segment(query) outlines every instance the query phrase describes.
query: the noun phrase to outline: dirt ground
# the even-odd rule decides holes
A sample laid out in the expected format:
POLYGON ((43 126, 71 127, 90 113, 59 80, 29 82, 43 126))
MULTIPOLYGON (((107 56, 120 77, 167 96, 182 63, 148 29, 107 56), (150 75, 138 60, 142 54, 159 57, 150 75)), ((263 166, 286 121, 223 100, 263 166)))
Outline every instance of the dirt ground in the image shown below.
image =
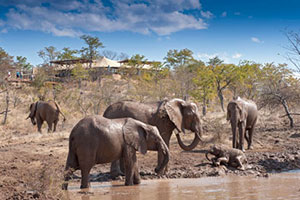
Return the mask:
MULTIPOLYGON (((60 125, 58 132, 52 133, 47 133, 45 125, 42 134, 36 132, 34 127, 29 131, 16 131, 4 128, 0 130, 0 199, 66 199, 65 193, 61 190, 62 176, 66 160, 68 148, 68 137, 71 130, 76 121, 72 121, 63 128, 60 125)), ((157 177, 154 172, 157 157, 156 152, 149 152, 144 156, 138 154, 139 165, 142 179, 175 178, 198 178, 208 176, 220 176, 230 174, 242 176, 262 176, 267 178, 270 173, 300 168, 300 128, 289 129, 284 125, 276 126, 270 122, 267 125, 260 123, 254 136, 254 149, 245 151, 248 159, 248 163, 245 171, 242 171, 222 166, 218 167, 213 167, 209 161, 205 159, 205 153, 211 144, 209 143, 203 145, 199 144, 193 151, 189 152, 182 151, 177 143, 175 135, 171 137, 169 169, 167 174, 162 177, 157 177)), ((210 119, 204 120, 204 136, 207 138, 218 135, 220 142, 225 144, 231 147, 231 133, 229 123, 222 121, 222 127, 208 126, 210 119)), ((95 166, 91 173, 91 182, 97 182, 110 181, 109 170, 110 164, 95 166)), ((80 172, 77 171, 72 182, 79 185, 80 177, 80 172)), ((193 135, 187 135, 183 137, 186 143, 192 140, 193 135)), ((31 125, 28 120, 28 126, 33 126, 31 125)), ((125 177, 119 177, 121 180, 125 177)))

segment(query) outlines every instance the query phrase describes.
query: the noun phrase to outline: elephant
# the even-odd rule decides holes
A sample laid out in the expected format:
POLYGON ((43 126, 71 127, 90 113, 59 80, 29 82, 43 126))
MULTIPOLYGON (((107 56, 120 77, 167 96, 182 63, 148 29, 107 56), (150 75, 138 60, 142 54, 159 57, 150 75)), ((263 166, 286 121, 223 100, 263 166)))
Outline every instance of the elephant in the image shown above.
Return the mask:
MULTIPOLYGON (((170 139, 174 129, 178 131, 176 135, 179 146, 184 150, 189 151, 195 148, 199 142, 204 140, 201 139, 202 129, 199 112, 197 106, 193 103, 189 103, 183 100, 175 98, 175 99, 168 100, 166 99, 161 101, 150 103, 142 103, 131 101, 122 101, 111 104, 104 112, 103 116, 110 119, 128 117, 130 117, 143 122, 157 127, 159 131, 161 136, 168 147, 169 145, 170 139), (195 135, 193 140, 191 144, 187 146, 182 142, 179 132, 185 132, 185 129, 191 130, 195 135)), ((122 169, 122 163, 118 163, 118 161, 114 161, 111 166, 111 176, 115 177, 121 174, 120 165, 122 169)), ((149 150, 157 151, 157 147, 150 137, 147 141, 148 145, 147 146, 149 150)), ((158 164, 162 163, 162 156, 160 152, 158 152, 158 164)), ((165 171, 168 169, 166 167, 165 171)))
POLYGON ((169 151, 167 146, 160 135, 158 129, 154 126, 149 125, 131 118, 109 119, 99 115, 95 115, 86 117, 79 121, 73 128, 69 137, 69 151, 65 169, 64 182, 62 187, 65 191, 68 186, 68 181, 75 170, 80 169, 82 177, 81 180, 81 188, 85 188, 89 187, 89 174, 92 167, 96 164, 108 163, 120 159, 124 161, 125 169, 125 185, 140 184, 140 178, 136 155, 136 151, 138 151, 142 154, 146 154, 147 150, 147 139, 151 138, 158 150, 163 156, 163 162, 154 170, 158 175, 162 174, 162 170, 169 161, 169 151))
POLYGON ((41 128, 44 121, 46 121, 48 125, 48 132, 52 131, 52 124, 54 124, 54 130, 53 128, 54 133, 56 131, 56 127, 59 120, 59 114, 60 114, 64 117, 63 121, 67 120, 66 119, 64 115, 61 111, 59 106, 58 105, 55 101, 46 101, 48 102, 42 101, 38 101, 36 102, 31 104, 30 107, 30 113, 28 117, 26 119, 30 118, 33 125, 36 125, 37 123, 38 130, 41 134, 41 128))
POLYGON ((233 148, 237 148, 245 152, 244 147, 244 136, 247 141, 248 145, 248 149, 252 149, 252 143, 254 131, 258 116, 258 112, 256 104, 253 101, 245 100, 239 97, 232 99, 228 104, 227 109, 227 118, 228 122, 230 120, 232 131, 233 136, 232 139, 232 146, 233 148), (237 127, 239 131, 239 142, 237 139, 237 127), (247 134, 248 131, 248 136, 247 134))
POLYGON ((237 169, 244 170, 245 168, 243 164, 243 163, 247 163, 247 159, 245 155, 242 150, 231 148, 229 148, 223 145, 214 145, 212 146, 211 146, 209 151, 207 151, 205 155, 207 159, 208 160, 213 162, 213 165, 218 166, 219 166, 222 164, 226 165, 227 166, 236 167, 237 169), (213 159, 209 159, 208 154, 211 154, 215 156, 213 159))

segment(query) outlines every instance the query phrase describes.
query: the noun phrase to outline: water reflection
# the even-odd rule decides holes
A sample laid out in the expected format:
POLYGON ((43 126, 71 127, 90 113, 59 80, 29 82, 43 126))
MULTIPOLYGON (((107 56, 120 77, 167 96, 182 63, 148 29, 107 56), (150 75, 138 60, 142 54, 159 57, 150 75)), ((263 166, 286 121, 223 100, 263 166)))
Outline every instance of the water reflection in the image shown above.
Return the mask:
POLYGON ((125 187, 123 182, 107 182, 99 184, 92 183, 92 188, 85 190, 81 190, 77 187, 73 186, 69 187, 69 191, 66 192, 70 200, 71 199, 92 200, 96 199, 115 200, 119 199, 126 200, 136 200, 140 199, 159 200, 196 199, 207 199, 222 200, 227 199, 258 200, 262 199, 266 200, 283 199, 300 199, 300 172, 295 173, 288 173, 274 174, 267 178, 245 177, 232 176, 218 177, 212 177, 196 179, 179 179, 157 180, 152 180, 142 181, 142 184, 138 186, 129 186, 125 187))

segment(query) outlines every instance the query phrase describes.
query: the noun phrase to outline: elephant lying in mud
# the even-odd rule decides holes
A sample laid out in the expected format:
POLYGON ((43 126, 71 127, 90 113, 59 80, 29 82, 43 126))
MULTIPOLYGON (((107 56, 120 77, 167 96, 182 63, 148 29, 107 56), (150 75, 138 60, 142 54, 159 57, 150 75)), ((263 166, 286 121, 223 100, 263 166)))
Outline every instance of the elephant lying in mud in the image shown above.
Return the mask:
POLYGON ((243 151, 244 151, 244 136, 247 141, 248 145, 248 149, 252 149, 252 143, 254 130, 257 120, 258 116, 258 112, 256 104, 253 102, 248 100, 244 100, 239 97, 238 97, 229 102, 229 103, 227 107, 227 120, 230 120, 232 131, 233 136, 232 139, 232 146, 233 148, 237 148, 243 151), (239 132, 239 133, 238 137, 237 136, 237 127, 239 132), (237 139, 237 138, 240 138, 239 139, 239 143, 237 139), (248 136, 247 134, 248 131, 248 136))
POLYGON ((140 178, 136 155, 136 151, 146 154, 148 147, 147 140, 151 139, 158 150, 163 156, 163 162, 154 169, 156 173, 160 174, 169 161, 169 151, 167 146, 161 137, 156 127, 149 125, 147 125, 131 118, 113 119, 108 119, 101 116, 91 116, 85 118, 78 122, 76 126, 72 130, 69 139, 69 151, 67 159, 64 178, 65 182, 62 187, 63 189, 67 189, 68 184, 67 182, 74 171, 80 168, 82 177, 81 182, 81 188, 85 188, 89 187, 89 174, 92 167, 96 164, 108 163, 119 159, 123 160, 125 167, 125 185, 140 184, 140 178))
POLYGON ((30 107, 30 113, 29 115, 26 119, 30 118, 33 125, 36 125, 37 123, 38 131, 41 132, 41 128, 44 121, 46 121, 48 125, 48 132, 52 131, 52 124, 54 124, 54 132, 56 131, 56 127, 59 120, 59 112, 64 118, 64 122, 66 118, 65 117, 61 111, 58 105, 55 101, 47 101, 49 102, 42 101, 38 101, 36 102, 31 104, 30 107))
MULTIPOLYGON (((157 127, 161 136, 168 147, 169 147, 169 142, 174 129, 176 129, 180 132, 185 132, 185 129, 192 130, 195 134, 194 138, 192 142, 189 146, 184 145, 180 137, 179 133, 176 135, 179 146, 184 150, 189 151, 195 148, 201 139, 202 127, 201 128, 200 115, 197 106, 193 103, 189 103, 183 100, 179 99, 173 99, 169 100, 165 100, 152 103, 141 103, 130 101, 121 101, 113 104, 108 107, 104 112, 103 116, 110 119, 128 117, 130 117, 143 122, 157 127)), ((112 162, 111 171, 111 176, 114 177, 122 173, 120 170, 119 162, 112 162)), ((148 138, 147 141, 147 146, 148 150, 158 151, 158 150, 156 145, 152 138, 148 138)), ((161 152, 158 152, 158 165, 161 165, 163 158, 161 152)))
POLYGON ((227 166, 234 167, 241 170, 245 170, 243 163, 247 163, 247 159, 245 155, 241 150, 232 148, 229 148, 223 145, 214 145, 209 148, 211 149, 206 152, 206 158, 210 161, 212 161, 214 166, 219 166, 222 164, 226 165, 227 166), (215 156, 214 158, 210 159, 209 160, 208 154, 211 154, 215 156))

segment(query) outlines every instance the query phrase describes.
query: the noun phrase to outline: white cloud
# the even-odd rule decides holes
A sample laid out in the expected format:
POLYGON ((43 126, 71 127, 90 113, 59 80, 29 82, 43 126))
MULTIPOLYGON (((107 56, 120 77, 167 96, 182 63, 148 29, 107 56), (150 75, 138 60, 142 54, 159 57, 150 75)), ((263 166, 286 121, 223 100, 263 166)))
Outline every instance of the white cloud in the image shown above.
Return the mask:
POLYGON ((242 54, 238 53, 234 53, 236 54, 232 55, 232 58, 237 59, 242 57, 242 54))
POLYGON ((251 41, 257 43, 263 43, 263 41, 262 41, 256 37, 251 37, 251 41))
MULTIPOLYGON (((53 0, 40 0, 40 1, 26 0, 22 1, 12 0, 3 2, 4 5, 12 7, 6 14, 7 20, 5 24, 8 28, 12 28, 26 30, 35 30, 50 33, 59 36, 77 36, 87 31, 109 32, 114 31, 127 31, 136 32, 149 35, 152 31, 159 35, 168 35, 172 33, 186 29, 206 29, 207 25, 204 20, 184 12, 193 9, 201 10, 201 5, 199 0, 147 0, 140 2, 133 3, 129 0, 110 0, 111 5, 107 6, 100 0, 90 1, 71 0, 67 1, 53 0)), ((203 18, 209 18, 214 15, 208 11, 203 13, 203 18)))
POLYGON ((222 17, 226 17, 227 16, 227 12, 225 10, 221 15, 222 17))
POLYGON ((212 18, 214 15, 209 11, 203 12, 205 11, 201 11, 201 16, 208 19, 212 18))

